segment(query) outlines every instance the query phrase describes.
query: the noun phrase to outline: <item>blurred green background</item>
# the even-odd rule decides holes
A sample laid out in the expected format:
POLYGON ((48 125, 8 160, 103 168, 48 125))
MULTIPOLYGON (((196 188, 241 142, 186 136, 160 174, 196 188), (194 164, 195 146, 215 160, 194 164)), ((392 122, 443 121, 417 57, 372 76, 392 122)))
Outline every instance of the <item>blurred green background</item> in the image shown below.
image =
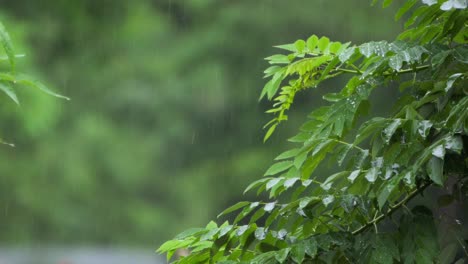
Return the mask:
MULTIPOLYGON (((334 40, 359 42, 394 38, 402 26, 393 20, 394 10, 368 6, 370 1, 308 0, 99 0, 43 0, 39 1, 3 0, 0 4, 0 19, 11 34, 17 53, 27 54, 20 62, 19 68, 45 82, 52 89, 73 99, 69 103, 31 90, 18 92, 22 104, 19 108, 4 95, 0 94, 0 137, 15 144, 15 148, 0 144, 0 244, 5 246, 28 246, 40 244, 155 247, 184 229, 205 224, 225 207, 241 199, 250 199, 241 193, 250 181, 260 177, 277 153, 286 148, 286 138, 292 136, 308 111, 319 104, 319 97, 311 90, 298 101, 288 122, 266 144, 262 143, 263 133, 262 126, 269 118, 264 112, 270 103, 256 101, 264 84, 262 73, 267 64, 262 58, 278 52, 271 46, 291 42, 315 34, 328 36, 334 40)), ((339 88, 339 82, 328 82, 326 90, 339 88)))

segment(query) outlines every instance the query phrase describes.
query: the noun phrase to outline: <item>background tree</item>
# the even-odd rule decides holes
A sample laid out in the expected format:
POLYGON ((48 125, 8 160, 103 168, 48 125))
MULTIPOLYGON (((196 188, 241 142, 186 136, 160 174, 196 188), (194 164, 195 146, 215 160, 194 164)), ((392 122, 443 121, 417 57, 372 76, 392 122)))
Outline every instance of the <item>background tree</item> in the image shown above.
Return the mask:
MULTIPOLYGON (((468 257, 466 246, 467 233, 466 212, 468 169, 467 149, 468 143, 468 110, 467 69, 468 39, 466 1, 413 1, 404 2, 396 15, 396 20, 410 13, 405 23, 405 31, 394 41, 373 41, 358 45, 333 41, 328 38, 315 36, 277 47, 286 51, 266 58, 272 66, 265 70, 265 77, 269 78, 260 96, 273 101, 273 108, 267 111, 275 117, 267 124, 266 141, 280 124, 288 119, 287 115, 297 95, 304 90, 326 87, 325 106, 315 107, 297 135, 289 139, 296 147, 280 154, 262 178, 250 184, 245 190, 268 194, 268 199, 240 202, 226 209, 220 216, 240 210, 234 221, 221 224, 210 222, 206 227, 187 230, 161 246, 158 252, 167 252, 169 260, 176 249, 189 248, 192 253, 175 263, 395 263, 463 263, 468 257), (392 110, 384 115, 377 115, 368 108, 382 106, 374 104, 373 93, 380 89, 399 90, 399 98, 386 100, 386 104, 392 105, 392 110), (347 82, 340 91, 330 87, 330 79, 346 78, 347 82), (416 197, 430 193, 444 191, 432 201, 416 202, 416 197), (316 171, 327 164, 331 165, 327 173, 316 171), (449 205, 460 210, 446 211, 439 209, 449 205), (368 112, 375 115, 363 117, 368 112)), ((392 1, 385 0, 382 6, 387 7, 392 1)))
MULTIPOLYGON (((240 199, 245 183, 256 179, 276 153, 287 146, 275 134, 268 144, 262 144, 262 123, 267 120, 263 112, 269 103, 257 104, 258 90, 264 83, 259 73, 266 63, 260 60, 274 50, 267 43, 285 43, 314 32, 357 42, 373 39, 393 39, 401 25, 392 23, 391 10, 372 10, 366 2, 333 0, 325 1, 296 0, 293 4, 278 0, 157 0, 124 1, 120 0, 83 0, 1 1, 0 18, 8 27, 18 53, 28 55, 17 62, 19 68, 36 76, 54 91, 59 91, 73 99, 66 103, 31 89, 16 89, 23 107, 8 102, 0 105, 2 139, 16 144, 16 148, 0 147, 1 172, 0 183, 0 244, 4 246, 68 245, 72 244, 144 247, 152 254, 152 248, 190 226, 204 224, 221 209, 240 199)), ((291 117, 307 115, 309 103, 320 104, 312 94, 299 98, 291 112, 291 117)), ((281 133, 292 135, 301 118, 293 119, 279 128, 281 133)), ((386 99, 396 93, 389 90, 380 92, 386 99)), ((329 80, 339 86, 342 80, 329 80)))

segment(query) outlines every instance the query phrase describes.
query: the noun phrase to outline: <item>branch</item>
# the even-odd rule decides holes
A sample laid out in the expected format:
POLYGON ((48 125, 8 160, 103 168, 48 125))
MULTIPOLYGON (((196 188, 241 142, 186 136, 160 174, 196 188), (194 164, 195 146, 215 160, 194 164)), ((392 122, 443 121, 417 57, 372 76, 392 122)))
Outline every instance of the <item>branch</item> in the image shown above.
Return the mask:
POLYGON ((427 183, 416 189, 407 196, 397 204, 395 206, 391 206, 387 213, 382 214, 366 224, 352 232, 352 235, 357 235, 363 232, 369 228, 370 227, 375 225, 385 218, 386 217, 391 215, 397 210, 401 207, 406 205, 406 203, 410 201, 412 199, 418 194, 425 190, 427 187, 431 185, 431 183, 427 183))
MULTIPOLYGON (((423 65, 418 67, 405 69, 397 71, 391 72, 385 72, 381 75, 386 76, 387 76, 395 74, 403 74, 421 71, 422 70, 424 70, 430 67, 430 65, 423 65)), ((358 69, 355 70, 343 68, 337 68, 334 70, 340 72, 345 73, 349 73, 358 75, 362 75, 362 71, 361 71, 358 69)))

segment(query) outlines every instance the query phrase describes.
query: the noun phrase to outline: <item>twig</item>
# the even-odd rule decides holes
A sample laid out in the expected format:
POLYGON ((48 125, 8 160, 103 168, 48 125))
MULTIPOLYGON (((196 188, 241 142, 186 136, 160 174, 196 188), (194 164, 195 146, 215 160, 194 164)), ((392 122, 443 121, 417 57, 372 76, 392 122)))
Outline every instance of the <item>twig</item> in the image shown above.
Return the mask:
POLYGON ((389 209, 386 213, 382 214, 371 221, 352 232, 352 235, 357 235, 363 232, 369 228, 370 227, 375 225, 382 220, 387 216, 389 216, 401 207, 406 205, 405 204, 430 185, 432 183, 427 183, 425 184, 419 188, 418 188, 412 192, 406 197, 397 204, 389 209))

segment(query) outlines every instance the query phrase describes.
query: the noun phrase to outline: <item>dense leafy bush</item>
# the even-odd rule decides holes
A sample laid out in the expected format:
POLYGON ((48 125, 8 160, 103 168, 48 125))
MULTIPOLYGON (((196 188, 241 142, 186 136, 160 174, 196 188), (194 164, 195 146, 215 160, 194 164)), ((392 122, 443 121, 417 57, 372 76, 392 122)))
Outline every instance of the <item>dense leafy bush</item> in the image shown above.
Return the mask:
MULTIPOLYGON (((266 141, 280 123, 287 120, 287 113, 299 91, 326 86, 326 80, 333 78, 347 78, 347 83, 339 92, 326 94, 322 97, 329 104, 312 111, 296 136, 289 138, 297 147, 280 154, 262 178, 249 185, 246 190, 269 195, 269 201, 240 202, 222 212, 220 217, 240 209, 233 222, 227 221, 220 225, 210 222, 206 227, 187 230, 161 246, 158 252, 166 252, 169 260, 177 249, 188 248, 191 254, 174 262, 179 263, 418 263, 450 263, 468 257, 466 249, 466 224, 455 215, 439 218, 440 207, 466 207, 468 171, 467 149, 468 139, 468 91, 466 87, 468 55, 466 19, 466 1, 409 0, 405 2, 396 15, 396 20, 406 15, 405 31, 393 42, 379 41, 355 45, 331 41, 326 37, 315 36, 277 47, 287 52, 267 57, 272 66, 265 70, 265 77, 270 78, 260 95, 274 101, 273 108, 266 112, 275 116, 267 125, 266 141), (399 89, 400 96, 396 102, 388 101, 393 107, 392 114, 362 119, 372 105, 372 93, 378 89, 399 89), (436 202, 414 203, 415 198, 425 194, 429 195, 443 192, 436 202), (316 174, 317 168, 330 164, 330 175, 316 174)), ((383 5, 388 6, 393 1, 385 0, 383 5)))

